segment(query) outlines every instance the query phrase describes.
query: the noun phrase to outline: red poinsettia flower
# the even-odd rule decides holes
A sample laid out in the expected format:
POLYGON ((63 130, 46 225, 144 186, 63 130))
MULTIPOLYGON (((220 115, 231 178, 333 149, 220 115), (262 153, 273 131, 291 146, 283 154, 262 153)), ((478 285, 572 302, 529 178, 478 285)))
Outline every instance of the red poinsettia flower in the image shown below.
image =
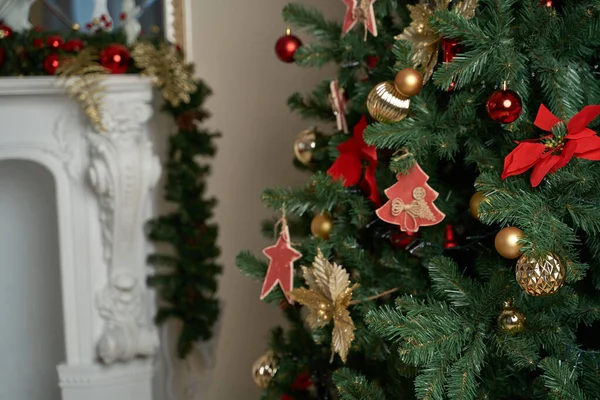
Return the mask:
POLYGON ((365 184, 363 188, 369 191, 369 199, 376 204, 380 204, 380 197, 375 177, 375 173, 378 161, 375 147, 366 145, 363 138, 363 133, 367 126, 366 116, 363 116, 359 123, 353 128, 353 136, 348 140, 337 147, 340 154, 327 173, 334 179, 343 179, 345 187, 357 185, 362 179, 365 184), (363 178, 363 163, 366 165, 363 178))
POLYGON ((521 174, 533 167, 530 180, 532 186, 536 187, 548 173, 553 173, 568 164, 573 157, 591 160, 600 160, 600 139, 593 130, 586 128, 588 124, 600 114, 600 105, 585 106, 581 111, 571 118, 567 124, 561 128, 560 124, 565 123, 550 112, 545 106, 541 105, 533 125, 553 134, 541 138, 521 142, 505 159, 502 179, 512 176, 521 174))

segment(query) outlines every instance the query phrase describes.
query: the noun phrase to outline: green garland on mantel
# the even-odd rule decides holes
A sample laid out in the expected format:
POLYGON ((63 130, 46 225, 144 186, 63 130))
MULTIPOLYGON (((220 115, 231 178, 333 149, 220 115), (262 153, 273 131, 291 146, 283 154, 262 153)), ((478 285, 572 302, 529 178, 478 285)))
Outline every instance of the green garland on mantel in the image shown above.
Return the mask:
MULTIPOLYGON (((219 315, 219 302, 215 295, 217 288, 217 277, 221 272, 221 266, 215 261, 221 252, 216 244, 218 229, 216 225, 207 222, 212 218, 216 200, 205 198, 206 178, 210 172, 210 166, 203 160, 215 154, 214 140, 219 134, 197 126, 209 115, 201 108, 212 91, 201 81, 195 81, 197 89, 189 97, 189 101, 175 105, 167 100, 162 110, 175 121, 178 131, 170 135, 167 159, 164 168, 166 174, 165 189, 165 201, 176 204, 173 212, 150 220, 146 225, 147 237, 165 250, 148 256, 148 262, 157 272, 147 280, 148 285, 156 289, 160 296, 160 304, 155 320, 158 325, 171 318, 179 319, 183 324, 178 342, 178 356, 183 358, 190 353, 195 342, 211 338, 213 327, 219 315)), ((81 40, 84 49, 93 49, 95 53, 99 53, 108 46, 116 44, 126 46, 125 36, 121 31, 90 33, 74 31, 62 33, 33 29, 22 32, 15 32, 0 24, 0 76, 37 76, 50 75, 44 65, 48 58, 57 55, 63 60, 76 56, 80 49, 74 50, 62 44, 57 48, 52 47, 52 39, 57 39, 65 44, 73 40, 81 40)), ((125 73, 132 74, 145 73, 131 59, 125 73)), ((142 39, 159 49, 166 42, 161 37, 142 39)), ((127 49, 133 53, 135 44, 127 49)), ((192 65, 186 65, 190 72, 192 65)))

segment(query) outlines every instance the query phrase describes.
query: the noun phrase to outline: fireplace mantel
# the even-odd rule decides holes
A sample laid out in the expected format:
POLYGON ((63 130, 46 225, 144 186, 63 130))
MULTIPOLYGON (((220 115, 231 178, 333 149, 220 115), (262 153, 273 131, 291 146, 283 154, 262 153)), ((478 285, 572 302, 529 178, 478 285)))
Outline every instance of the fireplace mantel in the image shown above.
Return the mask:
POLYGON ((66 95, 63 86, 53 77, 0 78, 0 120, 3 126, 0 136, 0 160, 16 159, 32 161, 46 167, 54 178, 57 195, 63 314, 65 334, 66 359, 58 368, 63 400, 150 400, 153 358, 159 343, 156 329, 152 323, 153 297, 145 286, 147 245, 143 232, 143 224, 152 211, 152 192, 162 170, 150 136, 149 122, 154 112, 152 105, 153 91, 149 79, 129 75, 106 77, 103 120, 107 133, 97 133, 81 113, 78 104, 66 95))

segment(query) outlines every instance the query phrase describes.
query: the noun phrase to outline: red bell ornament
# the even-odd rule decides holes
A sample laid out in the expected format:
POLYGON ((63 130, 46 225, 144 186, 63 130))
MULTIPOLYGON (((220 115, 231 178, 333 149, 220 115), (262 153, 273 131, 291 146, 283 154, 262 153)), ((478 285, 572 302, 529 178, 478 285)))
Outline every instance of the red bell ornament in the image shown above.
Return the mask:
POLYGON ((289 63, 293 63, 295 60, 294 56, 296 51, 302 44, 299 38, 291 34, 291 30, 287 29, 286 34, 278 39, 275 46, 275 51, 278 57, 282 62, 289 63))
POLYGON ((60 59, 58 54, 54 53, 52 53, 45 58, 44 63, 44 70, 50 75, 55 75, 56 72, 59 67, 60 63, 60 59))
POLYGON ((504 89, 497 90, 491 94, 486 103, 487 112, 491 119, 497 122, 504 124, 512 123, 518 119, 522 112, 522 102, 520 97, 515 91, 504 89))
POLYGON ((100 61, 101 65, 109 70, 113 74, 122 74, 126 72, 128 68, 130 63, 131 57, 130 53, 126 46, 118 44, 111 44, 102 50, 100 54, 100 61))

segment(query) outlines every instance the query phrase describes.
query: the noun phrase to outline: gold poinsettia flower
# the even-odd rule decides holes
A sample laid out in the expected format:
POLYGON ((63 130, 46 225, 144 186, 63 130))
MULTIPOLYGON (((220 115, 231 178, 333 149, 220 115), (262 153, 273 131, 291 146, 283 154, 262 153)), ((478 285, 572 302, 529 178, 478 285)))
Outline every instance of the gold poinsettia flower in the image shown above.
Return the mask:
POLYGON ((290 292, 291 298, 306 307, 308 311, 306 322, 312 330, 324 327, 333 320, 332 345, 332 351, 331 362, 336 352, 340 356, 345 363, 351 344, 355 337, 354 333, 355 327, 348 308, 351 303, 353 290, 359 285, 350 286, 349 275, 344 268, 327 260, 319 248, 318 253, 310 269, 302 266, 303 275, 308 287, 296 288, 290 292))

